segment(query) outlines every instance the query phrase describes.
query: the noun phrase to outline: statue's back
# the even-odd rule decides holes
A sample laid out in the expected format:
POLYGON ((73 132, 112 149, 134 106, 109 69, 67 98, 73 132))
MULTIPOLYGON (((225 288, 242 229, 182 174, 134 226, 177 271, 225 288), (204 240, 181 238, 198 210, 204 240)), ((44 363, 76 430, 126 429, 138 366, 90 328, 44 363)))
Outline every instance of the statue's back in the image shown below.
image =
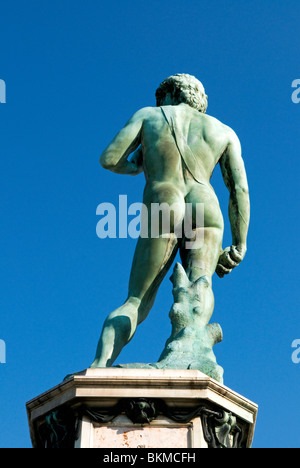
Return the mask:
POLYGON ((208 183, 213 171, 228 143, 228 128, 215 118, 199 112, 185 104, 174 106, 163 106, 159 108, 155 108, 149 114, 149 120, 144 123, 144 151, 146 159, 147 174, 152 178, 158 176, 157 172, 170 172, 170 176, 173 177, 178 173, 183 160, 186 167, 195 180, 200 183, 208 183))

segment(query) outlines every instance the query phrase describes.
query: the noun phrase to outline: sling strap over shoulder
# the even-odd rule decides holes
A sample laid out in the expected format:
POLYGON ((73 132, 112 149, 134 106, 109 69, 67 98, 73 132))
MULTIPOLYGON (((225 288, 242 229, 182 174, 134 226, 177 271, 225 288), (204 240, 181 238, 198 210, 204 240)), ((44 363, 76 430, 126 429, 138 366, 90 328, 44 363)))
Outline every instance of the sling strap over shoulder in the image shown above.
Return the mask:
POLYGON ((181 156, 187 168, 193 177, 198 183, 203 184, 203 176, 202 178, 203 171, 201 161, 194 155, 178 125, 177 126, 175 121, 170 110, 170 106, 165 106, 160 108, 168 124, 176 145, 181 156))

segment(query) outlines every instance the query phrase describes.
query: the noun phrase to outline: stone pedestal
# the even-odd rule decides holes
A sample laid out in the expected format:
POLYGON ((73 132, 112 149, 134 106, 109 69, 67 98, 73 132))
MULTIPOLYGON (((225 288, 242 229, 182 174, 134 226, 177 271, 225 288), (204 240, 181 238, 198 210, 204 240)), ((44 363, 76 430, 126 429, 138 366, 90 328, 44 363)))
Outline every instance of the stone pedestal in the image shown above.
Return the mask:
POLYGON ((27 411, 32 444, 36 448, 170 448, 184 449, 189 448, 251 448, 257 411, 256 405, 213 379, 196 370, 162 370, 107 368, 105 369, 88 369, 77 374, 27 403, 27 411))

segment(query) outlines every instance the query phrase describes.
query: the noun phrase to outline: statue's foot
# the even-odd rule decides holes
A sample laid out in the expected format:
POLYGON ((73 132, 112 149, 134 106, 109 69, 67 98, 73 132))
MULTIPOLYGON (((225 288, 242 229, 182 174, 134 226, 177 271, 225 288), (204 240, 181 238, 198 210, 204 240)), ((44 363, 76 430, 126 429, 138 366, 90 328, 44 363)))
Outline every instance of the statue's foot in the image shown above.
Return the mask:
POLYGON ((67 381, 67 380, 71 379, 75 376, 77 375, 81 375, 86 371, 78 371, 80 372, 76 372, 69 374, 68 374, 64 377, 63 382, 67 381))
POLYGON ((93 363, 91 364, 90 368, 105 368, 108 367, 99 360, 95 359, 93 363))
POLYGON ((77 373, 72 373, 74 374, 68 374, 64 377, 63 382, 67 381, 68 380, 73 378, 76 374, 77 373))

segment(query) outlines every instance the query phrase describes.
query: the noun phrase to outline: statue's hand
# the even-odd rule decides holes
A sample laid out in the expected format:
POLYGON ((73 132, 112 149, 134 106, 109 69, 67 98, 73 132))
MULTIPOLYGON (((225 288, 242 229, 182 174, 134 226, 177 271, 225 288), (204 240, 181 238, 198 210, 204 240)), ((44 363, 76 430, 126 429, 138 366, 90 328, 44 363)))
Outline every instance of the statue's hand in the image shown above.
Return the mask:
POLYGON ((235 246, 227 247, 222 253, 219 258, 218 265, 217 263, 216 271, 217 275, 221 278, 230 273, 233 269, 239 265, 244 258, 247 250, 245 246, 241 245, 235 246))

